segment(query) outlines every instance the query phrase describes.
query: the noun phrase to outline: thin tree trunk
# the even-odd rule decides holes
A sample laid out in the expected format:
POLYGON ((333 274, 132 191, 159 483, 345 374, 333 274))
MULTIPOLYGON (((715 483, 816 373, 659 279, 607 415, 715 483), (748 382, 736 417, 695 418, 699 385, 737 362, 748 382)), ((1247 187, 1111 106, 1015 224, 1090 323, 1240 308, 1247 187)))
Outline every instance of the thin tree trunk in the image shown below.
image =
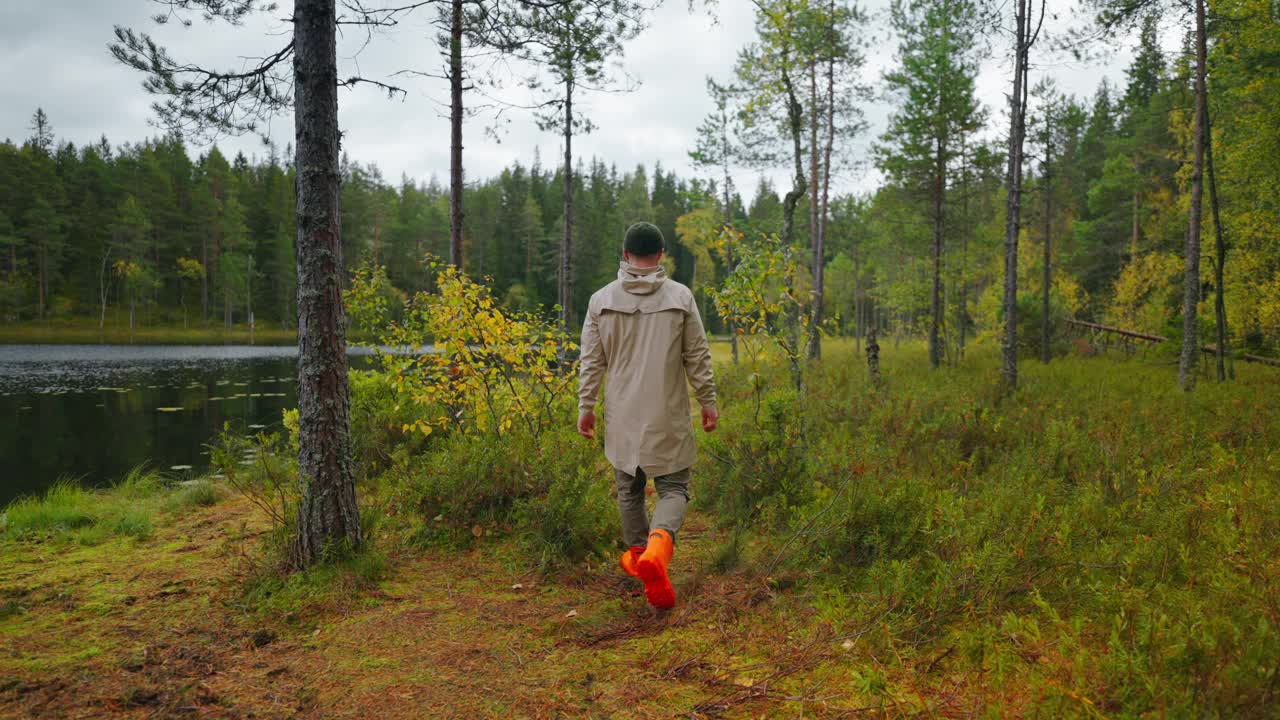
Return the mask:
POLYGON ((1051 274, 1051 247, 1052 213, 1051 169, 1052 143, 1046 143, 1046 154, 1044 166, 1044 241, 1043 264, 1041 360, 1046 364, 1050 362, 1050 343, 1051 333, 1050 302, 1051 274))
POLYGON ((941 264, 943 235, 943 196, 945 188, 945 141, 940 137, 935 139, 936 145, 935 165, 932 198, 933 229, 932 248, 933 261, 931 293, 931 313, 928 337, 928 352, 931 367, 936 369, 940 366, 942 358, 940 335, 943 309, 942 302, 941 264))
POLYGON ((810 295, 812 304, 810 318, 808 345, 808 356, 815 360, 820 354, 819 324, 821 316, 822 236, 821 238, 819 197, 820 187, 818 148, 819 115, 816 59, 811 59, 809 66, 810 98, 810 179, 809 220, 810 228, 812 289, 810 295))
POLYGON ((109 260, 110 247, 108 246, 104 251, 100 268, 99 280, 100 284, 100 308, 99 329, 103 331, 105 324, 105 312, 108 298, 107 271, 109 260))
POLYGON ((1183 309, 1183 342, 1179 364, 1178 383, 1185 392, 1194 389, 1196 381, 1196 365, 1200 351, 1199 345, 1197 312, 1200 295, 1200 245, 1206 125, 1206 37, 1204 0, 1195 0, 1196 33, 1195 98, 1195 111, 1193 125, 1193 161, 1190 182, 1190 200, 1186 240, 1183 309))
POLYGON ((464 217, 463 203, 464 177, 462 155, 463 90, 462 65, 463 0, 452 0, 450 38, 450 83, 451 105, 450 194, 450 263, 461 270, 463 263, 463 234, 462 229, 464 217))
POLYGON ((967 142, 962 134, 961 139, 961 181, 963 185, 961 196, 961 203, 962 230, 960 234, 961 240, 961 260, 959 278, 959 292, 957 322, 957 361, 963 361, 966 341, 967 323, 967 249, 970 230, 969 197, 971 190, 971 177, 968 163, 967 142))
POLYGON ((348 366, 345 336, 346 323, 341 294, 342 253, 339 201, 339 137, 337 111, 336 19, 335 0, 296 0, 294 12, 294 69, 297 188, 298 340, 299 468, 304 488, 298 511, 298 523, 291 550, 291 563, 297 568, 317 562, 331 545, 359 546, 362 538, 355 488, 349 416, 348 366))
MULTIPOLYGON (((730 155, 730 146, 726 122, 721 124, 721 157, 723 165, 723 177, 724 181, 723 192, 723 221, 726 229, 731 228, 732 222, 731 201, 731 180, 729 159, 730 155)), ((728 324, 733 365, 737 365, 739 361, 739 354, 736 321, 730 317, 728 324)), ((729 236, 726 243, 726 273, 732 273, 734 269, 733 238, 729 236)))
POLYGON ((823 152, 821 206, 819 214, 819 234, 815 255, 817 265, 814 272, 815 296, 814 331, 811 357, 818 358, 821 354, 821 345, 820 328, 823 318, 823 306, 825 298, 825 247, 829 223, 831 160, 835 137, 834 116, 835 91, 834 81, 835 57, 834 53, 828 58, 827 77, 827 136, 823 152))
MULTIPOLYGON (((961 232, 961 263, 959 281, 959 291, 957 325, 957 355, 958 361, 963 361, 966 342, 967 326, 967 259, 968 229, 961 232)), ((966 206, 964 210, 964 218, 968 221, 967 200, 967 191, 966 194, 966 206)))
POLYGON ((796 97, 793 83, 785 66, 789 61, 784 50, 782 77, 787 104, 789 128, 793 147, 794 176, 792 189, 785 194, 783 202, 783 221, 782 242, 789 247, 794 240, 794 216, 798 201, 806 193, 806 180, 803 170, 802 131, 803 122, 801 106, 796 97))
POLYGON ((571 74, 565 82, 564 128, 563 126, 564 152, 563 190, 564 197, 563 230, 560 252, 559 281, 560 324, 563 330, 568 332, 572 321, 572 266, 571 262, 572 254, 573 201, 572 150, 573 120, 573 98, 574 82, 571 74))
POLYGON ((1027 59, 1030 38, 1029 15, 1029 0, 1018 0, 1016 23, 1015 60, 1013 91, 1010 96, 1010 127, 1007 175, 1007 191, 1003 306, 1005 315, 1005 324, 1002 348, 1002 380, 1007 389, 1012 390, 1017 384, 1016 316, 1017 308, 1017 257, 1020 226, 1023 145, 1025 129, 1027 59))
MULTIPOLYGON (((785 195, 783 205, 783 227, 782 240, 789 264, 794 240, 794 215, 799 200, 806 193, 806 180, 803 168, 802 140, 803 132, 803 115, 801 105, 796 97, 794 84, 787 69, 788 53, 784 51, 781 76, 787 101, 789 126, 793 147, 794 176, 792 189, 785 195)), ((799 363, 800 354, 799 323, 799 306, 794 300, 795 293, 793 273, 788 272, 785 281, 785 291, 792 299, 793 309, 788 310, 789 342, 793 355, 789 358, 794 388, 800 393, 803 386, 803 379, 799 363)))
POLYGON ((859 261, 856 245, 851 250, 854 275, 853 282, 854 318, 855 351, 861 353, 861 339, 864 332, 864 304, 860 296, 859 277, 859 261))
POLYGON ((1212 132, 1206 108, 1205 127, 1205 141, 1206 159, 1209 182, 1210 205, 1215 234, 1215 257, 1214 268, 1216 335, 1216 370, 1218 382, 1227 380, 1226 357, 1228 350, 1227 329, 1227 320, 1225 310, 1224 268, 1226 255, 1226 240, 1220 217, 1215 163, 1213 153, 1212 132))

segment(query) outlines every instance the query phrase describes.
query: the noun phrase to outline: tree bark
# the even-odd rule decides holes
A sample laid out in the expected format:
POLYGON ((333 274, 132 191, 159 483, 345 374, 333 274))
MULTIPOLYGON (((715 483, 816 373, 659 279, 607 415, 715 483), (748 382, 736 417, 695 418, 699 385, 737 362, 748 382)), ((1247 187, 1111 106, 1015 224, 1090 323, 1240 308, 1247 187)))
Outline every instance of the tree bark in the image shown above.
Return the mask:
POLYGON ((1195 106, 1193 126, 1193 161, 1190 182, 1190 202, 1188 216, 1188 230, 1186 236, 1183 311, 1183 341, 1179 363, 1178 384, 1186 392, 1195 388, 1199 346, 1197 309, 1200 296, 1200 243, 1205 151, 1206 89, 1206 37, 1204 0, 1195 0, 1196 31, 1195 36, 1195 106))
POLYGON ((1016 16, 1015 65, 1013 90, 1010 96, 1010 126, 1007 174, 1007 193, 1004 267, 1005 271, 1003 301, 1005 324, 1002 346, 1002 379, 1006 389, 1011 390, 1017 386, 1016 306, 1017 300, 1017 258, 1020 224, 1023 147, 1025 123, 1027 60, 1030 37, 1029 0, 1018 0, 1016 16))
POLYGON ((936 147, 934 178, 932 193, 933 228, 932 249, 933 260, 931 298, 931 313, 928 337, 928 351, 931 368, 940 367, 942 356, 940 333, 942 322, 942 304, 941 265, 943 234, 943 196, 945 188, 945 142, 942 137, 935 138, 936 147))
POLYGON ((337 112, 336 17, 334 0, 296 0, 294 14, 294 52, 297 191, 298 340, 299 466, 303 489, 290 559, 294 567, 307 566, 322 558, 330 546, 358 547, 362 539, 356 497, 350 433, 348 373, 345 334, 346 323, 341 292, 342 253, 339 206, 339 136, 337 112))
POLYGON ((1220 216, 1215 163, 1213 153, 1212 131, 1208 116, 1206 103, 1205 141, 1206 160, 1209 182, 1210 205, 1215 234, 1215 257, 1214 268, 1216 335, 1216 370, 1218 382, 1227 380, 1226 355, 1228 351, 1227 330, 1227 321, 1225 310, 1224 268, 1226 255, 1226 240, 1220 216))
POLYGON ((463 201, 464 179, 462 156, 463 89, 462 64, 463 0, 452 0, 450 38, 450 83, 451 105, 450 198, 450 264, 461 269, 463 264, 463 234, 462 229, 464 217, 463 201))
POLYGON ((826 104, 827 135, 823 152, 821 206, 819 214, 819 236, 815 251, 816 266, 814 272, 815 297, 814 332, 810 356, 816 358, 821 355, 821 338, 819 332, 823 316, 823 306, 825 298, 825 244, 829 225, 831 158, 833 151, 835 131, 834 122, 835 111, 834 107, 835 95, 834 80, 835 58, 834 51, 827 62, 827 93, 826 104))
POLYGON ((969 199, 971 178, 968 164, 967 143, 961 135, 961 181, 963 185, 961 212, 962 221, 961 244, 961 257, 959 279, 959 291, 957 321, 957 360, 963 361, 966 341, 967 327, 967 255, 970 219, 969 210, 969 199))
POLYGON ((811 59, 809 66, 810 104, 810 133, 809 220, 810 228, 812 288, 810 293, 812 305, 811 309, 808 345, 808 354, 811 359, 816 359, 820 354, 819 324, 821 316, 822 241, 819 214, 819 196, 820 186, 818 148, 819 116, 817 76, 817 59, 811 59))
MULTIPOLYGON (((730 156, 730 144, 728 136, 728 124, 727 120, 721 124, 720 152, 723 172, 723 207, 722 212, 724 225, 727 231, 732 232, 731 191, 730 156)), ((739 354, 736 322, 731 318, 728 323, 733 364, 737 365, 739 361, 739 354)), ((735 241, 733 237, 728 237, 726 241, 726 273, 732 273, 734 269, 734 260, 733 247, 735 241)))
POLYGON ((572 266, 571 262, 572 252, 573 202, 572 149, 573 123, 573 102, 574 81, 571 73, 565 80, 564 126, 563 130, 564 146, 563 193, 564 194, 563 229, 560 252, 559 281, 560 325, 565 332, 569 332, 572 321, 572 266))
POLYGON ((1042 291, 1042 312, 1041 361, 1047 365, 1050 361, 1050 351, 1051 325, 1050 310, 1051 266, 1051 236, 1052 224, 1051 167, 1052 145, 1051 141, 1046 143, 1046 151, 1043 180, 1044 188, 1044 239, 1042 291))
POLYGON ((784 52, 781 76, 783 82, 787 104, 788 120, 793 149, 794 176, 792 189, 785 194, 783 201, 783 219, 782 242, 789 247, 794 239, 794 213, 799 200, 806 193, 806 180, 803 170, 802 136, 803 116, 802 109, 796 97, 794 86, 789 73, 785 66, 790 60, 784 52))
MULTIPOLYGON (((783 82, 788 112, 788 122, 793 148, 794 179, 792 189, 785 194, 783 205, 783 225, 782 242, 789 261, 793 250, 794 228, 794 215, 799 199, 804 196, 807 188, 803 165, 802 139, 803 135, 803 112, 795 92, 795 87, 787 67, 789 53, 783 52, 781 78, 783 82)), ((795 291, 793 274, 789 272, 784 282, 786 294, 792 298, 794 309, 788 310, 789 342, 793 353, 789 360, 794 387, 799 394, 803 387, 803 378, 799 362, 801 349, 799 335, 799 304, 794 302, 795 291)))

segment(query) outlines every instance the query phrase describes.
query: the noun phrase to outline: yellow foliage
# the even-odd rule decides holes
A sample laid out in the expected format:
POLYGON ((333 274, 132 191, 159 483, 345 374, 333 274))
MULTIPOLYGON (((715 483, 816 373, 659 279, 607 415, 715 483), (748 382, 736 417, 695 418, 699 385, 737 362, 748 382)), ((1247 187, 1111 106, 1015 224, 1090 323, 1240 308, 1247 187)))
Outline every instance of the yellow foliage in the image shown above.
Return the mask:
POLYGON ((1181 257, 1167 253, 1153 252, 1133 259, 1123 270, 1115 283, 1115 293, 1107 315, 1108 322, 1122 327, 1149 332, 1159 332, 1179 313, 1184 263, 1181 257))

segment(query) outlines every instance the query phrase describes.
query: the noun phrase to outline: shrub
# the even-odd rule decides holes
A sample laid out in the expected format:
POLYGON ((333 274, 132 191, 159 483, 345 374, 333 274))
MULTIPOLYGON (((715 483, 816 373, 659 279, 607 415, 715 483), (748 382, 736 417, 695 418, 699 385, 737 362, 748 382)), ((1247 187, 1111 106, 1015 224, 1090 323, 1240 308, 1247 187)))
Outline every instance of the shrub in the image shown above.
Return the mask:
POLYGON ((800 409, 795 392, 785 388, 770 390, 763 397, 759 416, 726 413, 723 429, 706 439, 704 454, 714 461, 714 469, 707 473, 710 477, 699 496, 702 506, 713 508, 723 526, 755 525, 763 529, 784 527, 794 507, 808 502, 813 486, 806 476, 808 456, 800 409))
POLYGON ((609 499, 609 475, 597 448, 566 429, 534 436, 514 430, 500 442, 463 434, 446 437, 398 481, 403 488, 390 491, 404 497, 420 520, 416 542, 463 548, 489 535, 518 535, 539 558, 543 567, 580 560, 601 553, 617 535, 616 511, 609 499))
POLYGON ((516 524, 523 529, 523 539, 528 548, 540 558, 540 564, 544 569, 566 562, 576 562, 595 557, 605 557, 613 546, 619 533, 617 512, 608 491, 609 483, 590 467, 579 466, 574 474, 569 467, 562 469, 566 474, 551 482, 543 496, 521 498, 513 513, 516 524))

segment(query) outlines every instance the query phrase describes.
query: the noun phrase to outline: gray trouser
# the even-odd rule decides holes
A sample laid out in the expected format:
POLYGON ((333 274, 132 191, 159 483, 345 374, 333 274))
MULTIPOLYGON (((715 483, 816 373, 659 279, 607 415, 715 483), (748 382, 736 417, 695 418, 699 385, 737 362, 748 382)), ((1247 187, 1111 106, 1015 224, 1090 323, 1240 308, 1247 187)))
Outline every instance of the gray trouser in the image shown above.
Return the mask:
POLYGON ((642 469, 637 468, 635 476, 615 468, 615 481, 623 531, 623 539, 630 547, 642 547, 646 545, 649 533, 654 529, 665 529, 674 539, 682 524, 688 500, 688 486, 692 470, 687 469, 655 478, 654 483, 658 496, 651 524, 646 512, 645 493, 647 478, 642 469))

